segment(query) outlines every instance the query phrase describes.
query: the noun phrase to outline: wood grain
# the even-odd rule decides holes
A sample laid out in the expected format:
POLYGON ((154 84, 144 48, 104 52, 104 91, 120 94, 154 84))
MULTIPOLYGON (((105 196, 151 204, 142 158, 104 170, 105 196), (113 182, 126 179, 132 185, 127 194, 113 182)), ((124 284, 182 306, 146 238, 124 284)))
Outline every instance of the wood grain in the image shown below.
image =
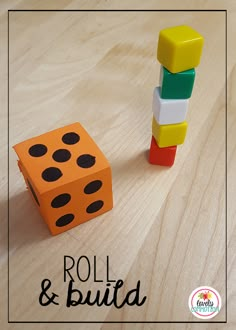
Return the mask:
MULTIPOLYGON (((228 51, 228 72, 227 155, 225 147, 226 141, 225 12, 167 12, 10 12, 9 51, 9 173, 10 211, 9 218, 10 240, 9 268, 10 320, 27 321, 100 321, 100 324, 67 324, 66 329, 195 329, 199 324, 107 324, 102 322, 117 321, 198 321, 188 310, 188 297, 192 290, 201 285, 210 285, 220 292, 223 304, 221 312, 211 321, 224 321, 226 312, 225 269, 226 209, 228 214, 228 324, 201 324, 202 329, 233 329, 235 325, 234 311, 236 306, 235 291, 235 204, 235 139, 236 101, 234 91, 236 77, 234 56, 231 47, 228 51), (12 146, 20 141, 75 121, 81 122, 101 148, 111 163, 113 175, 114 209, 110 212, 56 237, 51 236, 30 198, 18 169, 12 146), (178 148, 175 165, 170 169, 152 166, 147 161, 147 154, 151 138, 151 117, 152 90, 157 86, 160 66, 156 59, 156 46, 158 33, 162 28, 185 23, 192 26, 206 38, 201 64, 197 69, 196 80, 187 118, 189 125, 186 143, 178 148), (38 302, 42 278, 50 278, 61 301, 66 299, 65 284, 63 280, 63 255, 97 257, 97 277, 105 279, 106 256, 110 256, 109 273, 112 278, 125 280, 121 296, 136 286, 137 281, 141 280, 141 295, 147 295, 147 302, 141 307, 127 306, 119 310, 114 307, 95 307, 81 306, 68 309, 64 305, 41 307, 38 302), (228 204, 225 203, 226 185, 226 156, 228 173, 228 204)), ((2 227, 0 239, 1 253, 0 263, 2 278, 1 284, 3 293, 0 298, 1 316, 5 329, 64 329, 65 324, 7 324, 7 136, 7 110, 1 113, 1 137, 2 165, 1 191, 2 227)), ((3 47, 1 66, 1 108, 7 109, 7 10, 9 6, 7 1, 1 1, 1 43, 3 47)), ((143 8, 156 9, 155 1, 134 4, 130 1, 121 6, 120 2, 93 1, 90 5, 94 9, 143 8)), ((46 6, 39 1, 14 0, 10 8, 19 9, 59 9, 56 1, 48 1, 46 6)), ((220 8, 221 1, 186 2, 181 5, 190 9, 220 8)), ((232 41, 235 30, 235 5, 228 0, 227 5, 230 13, 228 23, 228 42, 232 41)), ((88 8, 87 2, 64 0, 60 2, 60 9, 88 8)), ((83 291, 103 289, 105 284, 94 283, 92 279, 82 284, 83 291)), ((162 9, 178 8, 174 1, 169 1, 162 9)))

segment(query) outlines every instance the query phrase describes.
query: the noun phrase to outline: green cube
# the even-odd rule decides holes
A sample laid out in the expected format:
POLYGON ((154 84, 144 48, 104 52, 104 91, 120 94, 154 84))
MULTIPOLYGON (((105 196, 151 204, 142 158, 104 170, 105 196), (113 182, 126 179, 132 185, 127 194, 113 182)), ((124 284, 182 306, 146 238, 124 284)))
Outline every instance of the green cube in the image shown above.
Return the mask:
POLYGON ((191 97, 195 76, 195 69, 192 69, 173 74, 173 73, 169 72, 165 67, 161 66, 160 78, 161 98, 166 99, 187 99, 191 97))

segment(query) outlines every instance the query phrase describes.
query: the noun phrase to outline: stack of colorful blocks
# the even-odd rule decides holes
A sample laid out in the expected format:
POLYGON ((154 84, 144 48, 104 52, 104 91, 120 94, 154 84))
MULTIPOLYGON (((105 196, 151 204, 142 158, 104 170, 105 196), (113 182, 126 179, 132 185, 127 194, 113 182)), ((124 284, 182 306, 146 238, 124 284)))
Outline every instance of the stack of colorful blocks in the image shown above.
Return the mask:
POLYGON ((171 166, 174 164, 177 146, 184 143, 188 125, 185 120, 188 108, 188 101, 191 96, 195 78, 195 67, 199 65, 203 44, 203 37, 196 31, 190 27, 186 26, 179 26, 164 29, 160 31, 157 50, 157 60, 161 63, 160 80, 160 87, 155 87, 153 95, 153 110, 152 133, 152 138, 149 156, 149 162, 156 165, 171 166))

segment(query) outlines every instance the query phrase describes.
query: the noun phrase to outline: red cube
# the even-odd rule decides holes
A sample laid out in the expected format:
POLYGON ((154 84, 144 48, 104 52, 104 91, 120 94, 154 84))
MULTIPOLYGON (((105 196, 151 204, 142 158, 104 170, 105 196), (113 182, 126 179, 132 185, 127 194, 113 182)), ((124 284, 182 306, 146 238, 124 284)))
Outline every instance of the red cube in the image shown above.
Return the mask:
POLYGON ((158 145, 154 137, 152 136, 151 144, 150 146, 149 161, 151 164, 163 166, 172 166, 174 163, 177 147, 178 146, 173 146, 161 148, 158 145))

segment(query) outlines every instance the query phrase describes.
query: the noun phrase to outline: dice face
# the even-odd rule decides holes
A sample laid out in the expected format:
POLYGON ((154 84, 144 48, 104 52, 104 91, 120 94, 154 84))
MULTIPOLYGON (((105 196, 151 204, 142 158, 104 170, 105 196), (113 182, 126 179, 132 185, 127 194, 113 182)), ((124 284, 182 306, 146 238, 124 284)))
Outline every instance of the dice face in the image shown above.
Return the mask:
POLYGON ((162 65, 172 73, 176 73, 187 70, 197 67, 200 62, 204 39, 199 33, 190 27, 186 26, 178 26, 161 30, 159 36, 157 51, 157 58, 162 65))
POLYGON ((52 234, 58 234, 88 220, 109 210, 113 207, 112 194, 112 178, 110 165, 101 151, 92 139, 79 123, 75 123, 28 140, 19 144, 14 147, 19 157, 19 166, 25 179, 27 185, 40 211, 52 234))
POLYGON ((176 154, 177 146, 172 146, 164 148, 159 148, 158 144, 157 144, 155 139, 152 135, 151 145, 150 147, 149 158, 149 162, 154 165, 167 166, 171 167, 174 163, 176 154))
POLYGON ((154 137, 160 149, 161 148, 168 147, 183 144, 184 142, 187 131, 187 123, 186 121, 178 124, 164 125, 159 125, 156 121, 154 117, 153 116, 152 127, 152 134, 154 137))
POLYGON ((157 87, 154 89, 153 96, 153 103, 152 107, 154 116, 159 125, 172 124, 180 123, 184 121, 186 117, 188 106, 188 99, 175 100, 169 99, 162 99, 160 96, 160 89, 161 88, 157 87))
POLYGON ((60 186, 84 177, 104 169, 110 165, 101 151, 89 135, 79 123, 75 123, 55 130, 42 135, 17 144, 14 148, 19 157, 21 163, 33 181, 39 193, 41 194, 53 189, 60 187, 60 186))
POLYGON ((44 214, 47 220, 49 219, 48 224, 50 231, 54 234, 64 231, 64 228, 68 229, 87 221, 111 209, 113 205, 112 199, 111 182, 111 172, 110 168, 107 168, 71 183, 65 185, 54 190, 48 192, 43 196, 44 200, 42 204, 44 208, 44 214))
POLYGON ((187 99, 191 97, 195 78, 195 70, 193 69, 188 70, 173 74, 161 65, 160 78, 160 97, 163 99, 187 99))

